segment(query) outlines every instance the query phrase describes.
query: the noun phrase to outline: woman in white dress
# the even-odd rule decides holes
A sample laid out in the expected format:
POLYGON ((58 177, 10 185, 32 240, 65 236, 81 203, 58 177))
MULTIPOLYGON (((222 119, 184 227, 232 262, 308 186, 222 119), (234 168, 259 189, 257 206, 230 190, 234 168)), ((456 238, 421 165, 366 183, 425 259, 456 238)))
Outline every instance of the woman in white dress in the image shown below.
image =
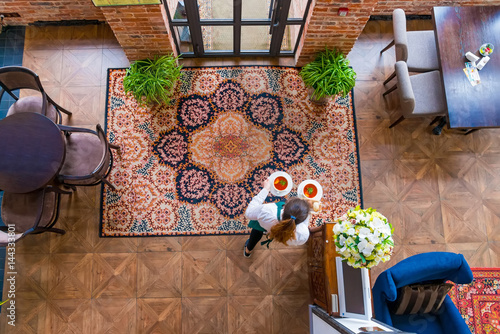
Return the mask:
POLYGON ((252 200, 246 210, 245 215, 250 221, 248 226, 252 228, 250 238, 245 242, 244 253, 244 257, 250 257, 253 249, 260 240, 266 231, 268 234, 268 239, 282 243, 286 245, 301 245, 307 242, 309 235, 310 206, 308 201, 297 198, 292 198, 285 202, 263 204, 269 193, 270 189, 270 182, 268 178, 263 184, 263 188, 252 200))

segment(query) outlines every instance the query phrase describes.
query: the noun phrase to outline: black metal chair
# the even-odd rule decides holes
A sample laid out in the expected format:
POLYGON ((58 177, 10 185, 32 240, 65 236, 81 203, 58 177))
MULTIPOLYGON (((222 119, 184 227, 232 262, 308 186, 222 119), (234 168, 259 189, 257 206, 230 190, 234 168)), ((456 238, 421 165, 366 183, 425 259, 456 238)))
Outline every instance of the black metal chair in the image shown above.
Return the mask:
POLYGON ((6 92, 16 101, 8 110, 7 116, 21 112, 37 112, 49 118, 56 123, 60 124, 62 120, 61 111, 71 117, 71 112, 63 108, 53 101, 46 93, 37 74, 27 68, 18 66, 8 66, 0 68, 0 85, 2 89, 0 92, 0 101, 6 92), (38 96, 28 96, 21 99, 12 92, 19 89, 28 89, 37 91, 42 95, 38 96))
MULTIPOLYGON (((52 232, 60 234, 65 234, 64 230, 52 227, 56 224, 59 214, 59 204, 61 191, 58 188, 49 186, 43 189, 28 193, 12 193, 4 192, 1 205, 1 216, 3 221, 6 226, 2 227, 0 230, 7 232, 9 226, 14 226, 16 233, 22 233, 21 238, 29 234, 37 234, 47 232, 52 232)), ((0 242, 1 247, 6 245, 0 242)))
POLYGON ((88 129, 59 125, 59 128, 66 134, 66 155, 64 163, 57 178, 59 183, 76 190, 75 186, 94 186, 102 182, 114 189, 116 188, 106 179, 112 168, 113 162, 113 156, 110 148, 119 149, 119 146, 115 145, 109 143, 101 126, 97 124, 96 131, 88 129))

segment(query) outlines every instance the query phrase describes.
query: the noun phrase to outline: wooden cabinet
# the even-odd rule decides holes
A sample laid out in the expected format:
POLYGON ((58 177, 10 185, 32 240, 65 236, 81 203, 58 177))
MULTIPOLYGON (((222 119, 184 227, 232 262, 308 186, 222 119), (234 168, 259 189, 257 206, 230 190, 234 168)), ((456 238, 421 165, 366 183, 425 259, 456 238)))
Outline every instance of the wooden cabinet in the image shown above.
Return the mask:
POLYGON ((328 223, 316 228, 312 229, 308 243, 308 263, 310 291, 313 303, 321 307, 331 315, 339 316, 337 306, 332 305, 332 294, 338 295, 338 291, 335 261, 335 257, 339 255, 335 252, 335 246, 333 240, 333 223, 328 223))

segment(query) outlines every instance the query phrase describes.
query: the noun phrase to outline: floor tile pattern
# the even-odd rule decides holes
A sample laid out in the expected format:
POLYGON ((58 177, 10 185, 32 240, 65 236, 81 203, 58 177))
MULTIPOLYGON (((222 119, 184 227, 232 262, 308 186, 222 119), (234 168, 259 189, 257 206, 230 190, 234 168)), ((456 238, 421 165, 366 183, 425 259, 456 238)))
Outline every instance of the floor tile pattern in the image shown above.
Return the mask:
MULTIPOLYGON (((250 259, 244 259, 241 254, 245 236, 175 237, 160 238, 98 238, 99 188, 79 188, 76 193, 64 197, 58 226, 67 230, 66 236, 43 234, 25 238, 17 244, 18 281, 16 327, 6 327, 5 318, 0 316, 0 333, 12 333, 308 333, 307 305, 309 301, 306 271, 306 249, 271 246, 271 250, 257 249, 250 259)), ((472 267, 500 267, 500 192, 500 148, 498 130, 482 130, 465 136, 447 130, 440 136, 433 136, 427 120, 406 120, 392 129, 388 129, 393 112, 381 97, 383 80, 390 74, 394 58, 392 49, 380 57, 379 52, 391 39, 391 22, 369 22, 349 56, 358 75, 355 95, 365 207, 375 207, 389 218, 395 228, 396 249, 391 261, 372 270, 373 279, 385 267, 414 254, 431 251, 450 251, 463 253, 472 267)), ((93 127, 104 119, 106 67, 127 67, 128 61, 107 26, 83 27, 27 27, 24 65, 38 72, 53 99, 74 112, 73 118, 63 117, 65 123, 93 127), (90 62, 79 56, 84 54, 94 60, 90 62), (77 69, 76 62, 90 68, 77 69)), ((207 65, 232 65, 228 60, 209 59, 207 65)), ((414 28, 429 29, 429 23, 422 22, 414 28)), ((256 64, 265 65, 263 59, 256 59, 256 64)), ((280 65, 273 60, 265 64, 280 65)), ((196 59, 196 66, 205 64, 196 59)))

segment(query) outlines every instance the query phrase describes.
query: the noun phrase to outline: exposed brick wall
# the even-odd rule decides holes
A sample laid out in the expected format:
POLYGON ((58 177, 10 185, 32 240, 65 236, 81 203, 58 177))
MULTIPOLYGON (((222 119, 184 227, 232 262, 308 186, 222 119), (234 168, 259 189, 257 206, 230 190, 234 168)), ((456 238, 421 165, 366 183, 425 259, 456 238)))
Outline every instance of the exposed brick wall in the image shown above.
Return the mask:
POLYGON ((500 0, 457 0, 453 1, 447 0, 419 0, 409 1, 393 0, 391 1, 379 1, 372 15, 392 15, 392 11, 396 8, 400 8, 404 9, 406 14, 412 14, 431 15, 432 7, 437 6, 472 6, 476 5, 487 6, 500 5, 500 0))
POLYGON ((172 41, 169 35, 168 22, 163 5, 150 5, 106 7, 95 7, 91 0, 60 0, 56 1, 48 0, 7 0, 0 2, 0 12, 12 13, 11 12, 19 13, 22 17, 16 18, 7 17, 4 21, 9 25, 27 25, 39 21, 84 20, 97 20, 102 22, 107 21, 111 27, 118 41, 125 51, 128 58, 131 61, 148 57, 158 54, 172 53, 172 41))
MULTIPOLYGON (((91 0, 5 0, 0 2, 0 12, 16 12, 20 14, 20 18, 5 18, 5 23, 12 25, 25 25, 38 21, 81 20, 89 20, 108 21, 122 47, 131 61, 159 54, 171 53, 173 45, 163 5, 106 7, 95 7, 91 0)), ((327 47, 340 49, 343 53, 348 54, 364 27, 370 15, 390 15, 394 8, 403 8, 407 14, 429 14, 434 5, 446 6, 457 5, 461 6, 476 5, 500 5, 500 0, 380 0, 313 0, 309 15, 310 19, 304 31, 304 37, 300 44, 296 57, 298 67, 302 66, 313 59, 316 53, 327 47), (338 16, 337 12, 339 7, 349 7, 349 14, 346 18, 338 16)), ((173 7, 176 0, 166 0, 173 7)))
POLYGON ((305 28, 305 32, 304 37, 299 47, 296 57, 297 66, 302 66, 314 59, 316 53, 327 47, 331 49, 336 48, 347 54, 351 49, 355 41, 362 31, 368 20, 370 15, 377 4, 378 0, 357 0, 355 4, 346 1, 317 0, 312 3, 311 10, 309 14, 310 18, 305 28), (349 12, 348 16, 338 16, 337 12, 340 7, 349 7, 349 12))
POLYGON ((38 21, 50 21, 73 20, 93 20, 104 21, 104 17, 100 9, 94 6, 91 0, 60 0, 56 1, 46 0, 5 0, 0 2, 0 12, 11 13, 19 13, 21 17, 16 18, 12 17, 5 18, 5 22, 10 25, 26 25, 38 21))
POLYGON ((407 14, 423 14, 430 15, 433 6, 447 6, 500 5, 500 0, 389 0, 385 1, 373 0, 338 0, 334 1, 322 0, 313 0, 309 23, 304 31, 304 37, 300 45, 296 56, 297 66, 302 66, 314 59, 316 53, 324 49, 325 46, 339 49, 347 55, 352 48, 357 38, 362 31, 370 15, 391 15, 395 8, 403 8, 407 14), (337 12, 340 7, 349 7, 349 13, 347 17, 341 17, 337 16, 337 12))
POLYGON ((124 50, 130 62, 132 61, 173 52, 171 40, 169 36, 169 31, 163 5, 149 5, 147 6, 131 6, 101 7, 103 13, 108 23, 112 29, 118 41, 124 50))

